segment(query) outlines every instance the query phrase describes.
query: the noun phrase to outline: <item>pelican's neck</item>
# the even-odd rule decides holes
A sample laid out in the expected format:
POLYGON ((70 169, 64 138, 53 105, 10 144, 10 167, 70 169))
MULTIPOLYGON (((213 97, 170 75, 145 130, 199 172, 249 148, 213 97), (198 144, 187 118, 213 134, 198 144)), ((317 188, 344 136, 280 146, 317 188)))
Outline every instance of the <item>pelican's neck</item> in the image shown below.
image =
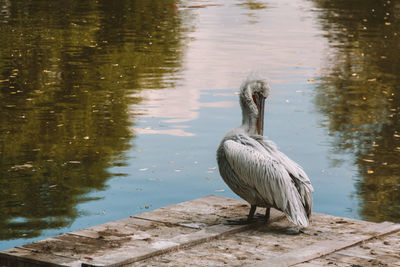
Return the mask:
POLYGON ((259 115, 258 113, 259 113, 256 105, 253 100, 252 95, 251 89, 247 86, 246 88, 242 88, 242 89, 240 93, 240 101, 242 112, 242 128, 244 128, 246 132, 253 135, 258 134, 257 131, 257 119, 259 115))

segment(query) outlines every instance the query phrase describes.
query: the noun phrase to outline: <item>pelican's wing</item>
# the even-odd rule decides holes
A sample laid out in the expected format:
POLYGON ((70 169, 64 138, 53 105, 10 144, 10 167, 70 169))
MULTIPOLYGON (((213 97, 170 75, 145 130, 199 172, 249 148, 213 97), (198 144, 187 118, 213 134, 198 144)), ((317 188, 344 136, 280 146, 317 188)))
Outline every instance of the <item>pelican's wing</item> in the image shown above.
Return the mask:
POLYGON ((292 222, 298 225, 305 226, 309 225, 307 212, 294 182, 283 165, 273 159, 265 154, 260 152, 250 145, 246 145, 230 140, 228 140, 223 143, 226 158, 230 166, 241 180, 243 183, 257 191, 263 198, 265 204, 275 207, 283 211, 292 222))
POLYGON ((313 191, 313 187, 312 186, 309 178, 305 172, 304 172, 303 168, 280 151, 278 149, 275 143, 269 140, 264 139, 260 141, 259 141, 263 146, 271 155, 274 158, 279 162, 284 165, 287 170, 294 178, 299 180, 312 191, 313 191))
POLYGON ((275 143, 269 140, 263 139, 258 141, 264 148, 266 153, 281 164, 282 164, 289 174, 295 183, 297 189, 301 197, 302 197, 303 203, 307 211, 308 216, 311 216, 312 208, 312 193, 314 190, 312 186, 309 178, 305 172, 302 167, 292 160, 278 149, 275 143))

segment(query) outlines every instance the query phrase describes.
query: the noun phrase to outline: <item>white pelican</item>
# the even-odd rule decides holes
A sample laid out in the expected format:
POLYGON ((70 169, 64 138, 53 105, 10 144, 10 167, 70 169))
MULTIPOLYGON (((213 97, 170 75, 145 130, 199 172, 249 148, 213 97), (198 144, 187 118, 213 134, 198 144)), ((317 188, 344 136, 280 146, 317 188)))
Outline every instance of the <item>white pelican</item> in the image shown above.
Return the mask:
POLYGON ((220 174, 228 186, 238 195, 249 203, 251 207, 246 223, 252 221, 257 207, 266 207, 265 221, 268 222, 271 206, 285 213, 288 219, 295 224, 302 227, 308 226, 312 208, 312 196, 313 188, 310 181, 303 168, 283 154, 272 141, 264 139, 263 135, 264 107, 265 100, 268 96, 270 90, 266 81, 261 79, 248 79, 240 86, 240 103, 242 111, 242 125, 229 131, 222 140, 217 151, 217 158, 220 174))

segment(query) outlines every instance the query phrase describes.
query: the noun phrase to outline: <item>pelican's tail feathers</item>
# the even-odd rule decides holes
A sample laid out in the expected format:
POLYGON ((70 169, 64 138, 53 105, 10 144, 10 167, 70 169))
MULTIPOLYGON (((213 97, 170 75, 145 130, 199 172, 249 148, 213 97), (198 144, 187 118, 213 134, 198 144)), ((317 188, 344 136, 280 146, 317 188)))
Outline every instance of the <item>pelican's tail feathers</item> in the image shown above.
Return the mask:
POLYGON ((307 227, 309 224, 309 217, 307 212, 304 207, 301 203, 290 203, 288 208, 284 211, 286 216, 288 220, 297 225, 303 227, 307 227))

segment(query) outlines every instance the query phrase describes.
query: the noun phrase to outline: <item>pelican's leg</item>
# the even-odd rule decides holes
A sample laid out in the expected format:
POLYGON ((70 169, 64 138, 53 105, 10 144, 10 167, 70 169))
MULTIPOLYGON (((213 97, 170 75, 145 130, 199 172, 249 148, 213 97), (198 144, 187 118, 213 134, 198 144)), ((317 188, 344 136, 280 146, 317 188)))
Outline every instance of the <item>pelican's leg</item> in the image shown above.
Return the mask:
POLYGON ((256 210, 257 205, 256 207, 256 205, 251 205, 251 206, 248 216, 247 221, 250 222, 253 220, 254 214, 256 210))
POLYGON ((266 208, 265 218, 264 216, 265 223, 268 223, 270 218, 270 208, 266 208))
POLYGON ((234 220, 227 220, 228 224, 233 225, 243 225, 248 224, 254 221, 254 216, 256 209, 257 206, 255 205, 251 205, 251 207, 249 213, 247 217, 247 219, 243 218, 234 220))

